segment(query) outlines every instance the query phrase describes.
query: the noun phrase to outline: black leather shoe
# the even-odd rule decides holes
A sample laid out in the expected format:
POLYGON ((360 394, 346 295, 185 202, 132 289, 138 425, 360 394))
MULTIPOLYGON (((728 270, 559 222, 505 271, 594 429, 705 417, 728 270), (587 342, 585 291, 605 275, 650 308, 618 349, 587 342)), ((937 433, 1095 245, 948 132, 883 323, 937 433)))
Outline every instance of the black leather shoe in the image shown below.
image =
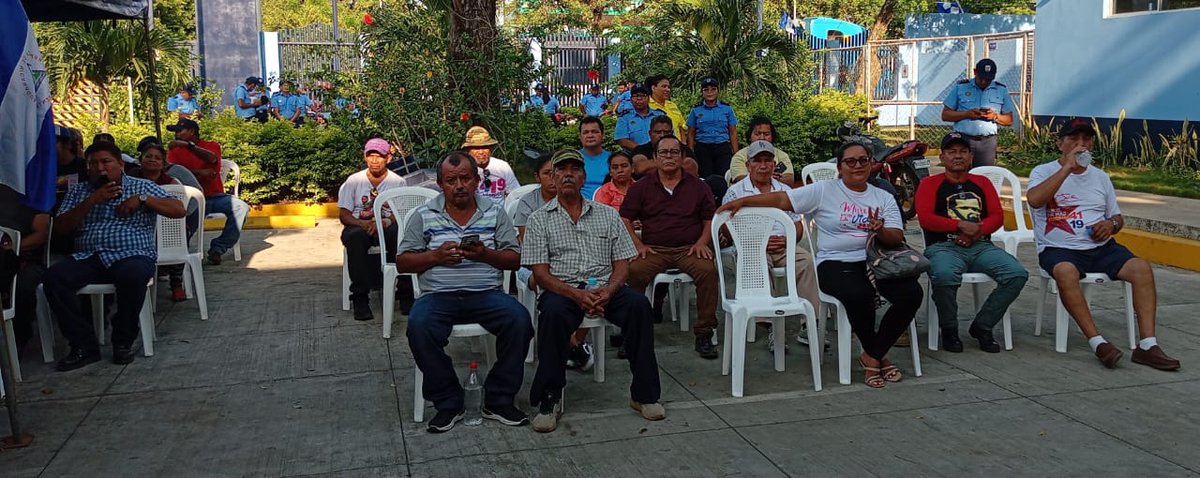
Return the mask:
POLYGON ((373 315, 368 300, 362 300, 353 302, 353 315, 355 320, 360 321, 366 321, 373 320, 373 315))
POLYGON ((112 360, 114 364, 120 365, 124 365, 132 363, 135 357, 131 346, 127 345, 113 345, 113 356, 112 360))
POLYGON ((942 349, 948 352, 957 353, 961 353, 963 350, 963 344, 956 329, 941 329, 941 337, 942 349))
POLYGON ((701 358, 708 359, 715 359, 720 356, 712 342, 712 334, 696 335, 695 349, 701 358))
POLYGON ((101 360, 101 354, 96 350, 87 351, 80 349, 72 348, 69 354, 58 362, 56 367, 58 371, 63 372, 77 369, 101 360))
POLYGON ((978 340, 980 349, 989 353, 999 353, 1001 349, 999 344, 995 340, 992 331, 972 326, 969 330, 969 335, 978 340))

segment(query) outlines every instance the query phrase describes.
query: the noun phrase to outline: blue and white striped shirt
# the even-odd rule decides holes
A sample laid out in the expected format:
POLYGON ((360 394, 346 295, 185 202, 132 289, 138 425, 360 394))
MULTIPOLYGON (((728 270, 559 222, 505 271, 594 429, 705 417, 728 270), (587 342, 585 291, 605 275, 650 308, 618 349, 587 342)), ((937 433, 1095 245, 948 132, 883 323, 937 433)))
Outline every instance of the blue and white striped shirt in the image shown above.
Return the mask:
MULTIPOLYGON (((515 227, 503 208, 483 196, 476 195, 477 210, 465 226, 459 225, 445 210, 445 195, 440 194, 412 212, 407 219, 398 249, 401 253, 410 252, 421 252, 436 249, 446 242, 451 241, 461 243, 464 236, 478 234, 481 242, 490 249, 519 251, 515 227)), ((460 263, 453 265, 435 265, 418 276, 419 288, 424 292, 484 291, 500 289, 502 284, 502 271, 489 264, 465 259, 460 263)))
MULTIPOLYGON (((155 240, 157 213, 146 206, 137 208, 129 217, 120 217, 116 215, 117 206, 129 198, 144 194, 150 197, 166 198, 171 197, 161 187, 150 181, 121 175, 121 196, 96 205, 87 213, 75 234, 73 258, 82 260, 97 254, 104 266, 109 267, 119 260, 134 256, 144 256, 156 261, 157 253, 155 240)), ((59 208, 59 216, 80 205, 95 189, 89 181, 72 185, 59 208)))

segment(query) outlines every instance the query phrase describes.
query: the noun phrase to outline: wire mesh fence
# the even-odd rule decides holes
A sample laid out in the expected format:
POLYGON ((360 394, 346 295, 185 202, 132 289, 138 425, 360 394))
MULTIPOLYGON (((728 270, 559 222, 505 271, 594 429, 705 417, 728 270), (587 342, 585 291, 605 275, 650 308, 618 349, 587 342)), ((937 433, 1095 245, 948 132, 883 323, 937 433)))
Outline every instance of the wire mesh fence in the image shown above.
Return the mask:
POLYGON ((312 74, 333 71, 361 71, 364 65, 359 39, 353 32, 339 32, 335 42, 332 27, 328 25, 315 24, 296 29, 279 31, 279 53, 280 71, 299 77, 290 79, 304 81, 312 74))

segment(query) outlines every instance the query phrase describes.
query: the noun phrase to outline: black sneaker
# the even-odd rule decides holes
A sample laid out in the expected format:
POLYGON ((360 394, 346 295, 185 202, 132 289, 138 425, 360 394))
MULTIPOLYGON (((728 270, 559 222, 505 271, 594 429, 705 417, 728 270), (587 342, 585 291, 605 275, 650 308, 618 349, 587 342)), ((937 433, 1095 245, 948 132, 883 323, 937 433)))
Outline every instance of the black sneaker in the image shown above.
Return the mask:
POLYGON ((484 406, 482 410, 482 414, 483 418, 495 420, 505 425, 512 426, 523 426, 528 424, 529 420, 526 414, 511 404, 504 405, 484 406))
POLYGON ((132 363, 134 360, 135 356, 130 345, 113 345, 113 354, 112 363, 119 365, 124 365, 132 363))
POLYGON ((436 415, 430 420, 427 426, 427 431, 431 433, 442 433, 448 431, 454 427, 455 423, 462 420, 465 414, 462 408, 457 410, 438 410, 436 415))
POLYGON ((592 369, 595 361, 591 345, 585 342, 570 350, 568 362, 569 368, 574 368, 584 372, 588 371, 592 369))
POLYGON ((56 368, 59 372, 64 372, 77 369, 101 360, 101 356, 98 350, 94 350, 86 351, 82 349, 72 348, 67 356, 59 361, 56 368))
POLYGON ((719 354, 712 342, 713 333, 709 333, 702 335, 697 335, 695 342, 695 350, 699 355, 702 358, 711 360, 719 357, 719 354))
POLYGON ((208 262, 211 265, 220 265, 222 260, 222 254, 210 249, 207 254, 208 262))
POLYGON ((969 330, 969 335, 978 340, 980 349, 989 353, 999 353, 1001 349, 999 344, 995 341, 994 336, 992 331, 972 326, 969 330))
POLYGON ((373 315, 368 300, 356 300, 353 304, 353 315, 355 320, 362 321, 366 321, 373 320, 373 315))
POLYGON ((948 352, 957 353, 961 353, 963 350, 963 344, 960 338, 959 338, 957 329, 948 329, 944 328, 940 330, 942 349, 948 352))

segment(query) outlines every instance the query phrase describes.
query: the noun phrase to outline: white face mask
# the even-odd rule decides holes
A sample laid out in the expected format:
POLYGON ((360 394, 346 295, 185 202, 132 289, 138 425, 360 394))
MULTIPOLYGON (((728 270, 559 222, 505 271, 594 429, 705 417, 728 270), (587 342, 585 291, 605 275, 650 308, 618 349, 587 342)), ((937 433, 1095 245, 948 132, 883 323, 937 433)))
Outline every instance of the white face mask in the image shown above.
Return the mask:
POLYGON ((1093 159, 1092 154, 1088 151, 1082 151, 1076 155, 1076 161, 1079 166, 1087 168, 1091 164, 1093 159))

